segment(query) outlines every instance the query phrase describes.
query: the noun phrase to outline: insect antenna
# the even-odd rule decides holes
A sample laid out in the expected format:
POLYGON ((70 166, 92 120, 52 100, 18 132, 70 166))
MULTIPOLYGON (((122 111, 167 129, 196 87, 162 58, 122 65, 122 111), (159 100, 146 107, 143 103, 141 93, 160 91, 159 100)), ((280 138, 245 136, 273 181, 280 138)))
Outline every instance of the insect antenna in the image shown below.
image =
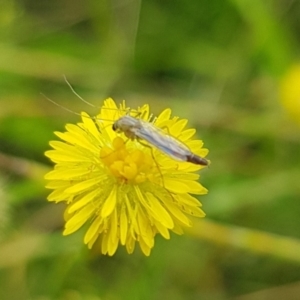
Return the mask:
MULTIPOLYGON (((75 90, 71 84, 67 79, 65 75, 63 75, 63 77, 68 86, 74 95, 78 97, 81 101, 90 106, 94 108, 110 110, 115 111, 122 111, 127 114, 125 115, 129 115, 132 113, 130 108, 129 107, 125 109, 120 107, 113 108, 107 107, 101 106, 103 107, 98 107, 89 102, 80 96, 75 90)), ((42 93, 41 94, 42 96, 50 102, 63 109, 65 109, 64 110, 76 115, 81 116, 81 114, 74 111, 70 109, 59 104, 42 93)), ((136 116, 134 117, 139 117, 141 114, 141 112, 136 111, 136 116)), ((113 122, 113 120, 110 120, 101 118, 101 120, 105 121, 109 121, 113 122)), ((95 120, 99 119, 100 121, 100 118, 92 117, 91 118, 95 120)))
MULTIPOLYGON (((75 115, 82 117, 82 115, 81 114, 74 111, 66 107, 59 104, 42 93, 40 94, 47 100, 53 104, 66 111, 75 115)), ((111 122, 113 123, 115 121, 106 119, 100 118, 102 119, 95 117, 88 117, 94 120, 99 120, 111 122)))
POLYGON ((80 96, 75 90, 72 86, 67 79, 65 75, 63 75, 65 81, 73 93, 82 101, 88 105, 95 108, 99 108, 101 107, 97 107, 80 96))
POLYGON ((69 112, 70 113, 80 116, 81 116, 81 114, 74 111, 66 107, 59 104, 53 100, 47 97, 45 94, 41 93, 40 93, 44 98, 53 104, 64 110, 69 112))
POLYGON ((127 109, 116 108, 100 107, 94 105, 83 98, 78 94, 70 83, 67 79, 65 75, 63 75, 65 81, 73 93, 74 94, 83 102, 92 107, 100 109, 115 110, 120 110, 126 112, 126 114, 130 114, 128 113, 132 110, 128 107, 127 109))

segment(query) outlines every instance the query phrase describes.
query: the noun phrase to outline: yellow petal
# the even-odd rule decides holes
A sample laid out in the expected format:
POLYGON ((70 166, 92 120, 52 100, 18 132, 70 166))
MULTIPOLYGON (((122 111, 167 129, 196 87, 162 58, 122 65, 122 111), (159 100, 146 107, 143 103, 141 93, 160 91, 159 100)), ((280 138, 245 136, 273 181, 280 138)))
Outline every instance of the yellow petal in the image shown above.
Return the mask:
POLYGON ((183 193, 201 194, 205 194, 207 193, 207 189, 205 188, 199 183, 195 181, 184 180, 175 178, 165 178, 164 180, 164 184, 167 189, 174 193, 185 194, 183 193))
POLYGON ((166 239, 170 239, 170 234, 168 229, 159 222, 155 220, 154 219, 154 224, 159 233, 166 239))
POLYGON ((194 136, 196 132, 197 131, 193 128, 191 129, 189 129, 182 131, 178 137, 180 140, 184 142, 188 140, 194 136))
POLYGON ((66 235, 70 234, 78 230, 87 220, 94 212, 95 210, 95 206, 93 205, 87 205, 89 206, 85 206, 82 210, 75 214, 66 222, 65 227, 63 234, 66 235))
POLYGON ((64 192, 64 188, 62 189, 57 189, 53 191, 53 192, 48 195, 47 200, 50 201, 60 202, 61 201, 67 201, 71 196, 68 194, 64 192))
POLYGON ((103 254, 107 254, 108 250, 108 236, 107 232, 104 232, 102 236, 101 247, 101 253, 103 254))
MULTIPOLYGON (((191 226, 191 222, 188 218, 175 204, 168 201, 166 201, 165 204, 166 204, 166 208, 181 222, 185 225, 189 227, 191 226)), ((176 222, 175 223, 176 225, 176 222)))
POLYGON ((129 235, 127 239, 126 245, 126 249, 129 254, 132 254, 135 248, 135 243, 136 241, 129 235))
POLYGON ((53 180, 49 182, 45 187, 49 189, 58 189, 63 188, 64 191, 65 189, 65 188, 69 186, 69 181, 55 180, 53 180))
POLYGON ((168 108, 166 109, 160 113, 155 122, 155 125, 160 126, 160 123, 170 119, 171 113, 171 109, 168 108))
POLYGON ((153 247, 150 247, 141 239, 139 242, 140 247, 142 251, 145 256, 149 256, 151 252, 151 248, 153 247))
POLYGON ((118 232, 117 213, 115 209, 111 215, 110 222, 110 229, 108 233, 109 238, 108 239, 108 253, 111 257, 116 251, 118 246, 119 240, 118 232))
POLYGON ((125 208, 123 208, 121 209, 120 218, 120 241, 122 245, 125 245, 126 241, 128 226, 128 221, 126 213, 125 208))
POLYGON ((138 225, 140 229, 140 236, 145 242, 148 247, 153 247, 154 243, 153 234, 151 226, 149 220, 143 211, 140 209, 137 216, 138 221, 138 225))
POLYGON ((65 193, 72 194, 82 192, 94 186, 95 186, 104 179, 107 177, 104 175, 102 176, 94 177, 90 179, 82 181, 73 185, 65 190, 65 193))
MULTIPOLYGON (((69 213, 72 213, 84 206, 88 204, 89 202, 94 200, 96 196, 100 194, 102 189, 100 188, 93 190, 80 198, 80 199, 75 202, 71 204, 68 210, 69 213)), ((96 207, 96 204, 95 205, 96 207)))
POLYGON ((199 202, 199 200, 189 194, 181 194, 179 195, 175 198, 179 200, 178 201, 179 203, 183 203, 187 205, 197 207, 202 206, 201 202, 199 202))
POLYGON ((82 129, 78 126, 73 124, 67 124, 66 127, 67 131, 76 139, 76 143, 74 143, 74 145, 79 146, 86 149, 90 150, 91 149, 97 150, 96 146, 92 143, 90 141, 90 136, 82 129))
POLYGON ((82 120, 86 129, 93 135, 93 137, 97 139, 99 143, 101 143, 101 139, 98 137, 100 137, 100 133, 93 119, 87 113, 83 112, 81 113, 82 119, 82 120))
POLYGON ((114 186, 110 194, 106 200, 105 201, 101 211, 101 216, 104 218, 109 216, 115 208, 117 199, 117 190, 116 186, 114 186))
POLYGON ((98 237, 99 233, 99 228, 102 222, 103 222, 103 218, 102 217, 98 215, 97 217, 92 223, 86 233, 84 237, 84 243, 87 244, 92 240, 95 240, 95 237, 98 237))
POLYGON ((167 228, 172 228, 174 227, 174 223, 170 215, 167 211, 162 205, 158 199, 151 194, 150 193, 146 193, 146 196, 148 200, 150 208, 153 212, 156 220, 158 221, 167 228))
POLYGON ((76 154, 75 151, 71 154, 65 153, 67 152, 62 152, 55 150, 50 150, 45 152, 45 156, 49 157, 52 161, 57 163, 64 162, 80 162, 78 163, 86 162, 90 162, 91 160, 90 158, 86 157, 81 154, 76 154))
POLYGON ((188 121, 186 119, 182 119, 180 120, 174 124, 169 128, 169 134, 170 134, 175 137, 177 137, 181 132, 187 124, 188 121))
POLYGON ((47 180, 68 180, 76 178, 87 174, 91 172, 90 170, 82 168, 74 169, 69 168, 69 169, 62 168, 60 169, 56 169, 46 174, 44 178, 47 180))

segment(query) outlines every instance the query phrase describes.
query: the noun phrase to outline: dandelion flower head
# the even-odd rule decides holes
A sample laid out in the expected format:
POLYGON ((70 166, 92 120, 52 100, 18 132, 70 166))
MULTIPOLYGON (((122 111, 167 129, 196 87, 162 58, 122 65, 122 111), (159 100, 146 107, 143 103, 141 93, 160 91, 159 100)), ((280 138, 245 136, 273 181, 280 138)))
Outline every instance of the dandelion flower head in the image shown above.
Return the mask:
MULTIPOLYGON (((100 112, 96 117, 92 118, 85 112, 81 113, 81 122, 77 124, 66 124, 66 132, 54 132, 62 141, 51 141, 50 145, 53 149, 45 153, 55 164, 54 169, 44 176, 49 181, 46 187, 53 190, 48 197, 49 202, 66 202, 64 235, 72 234, 82 227, 86 228, 84 243, 90 248, 97 245, 102 254, 114 255, 119 245, 125 246, 128 253, 132 253, 137 243, 145 255, 149 255, 154 245, 156 234, 160 234, 166 239, 170 239, 170 231, 179 234, 183 234, 183 228, 192 226, 189 216, 204 217, 205 213, 201 210, 201 203, 193 195, 207 194, 207 190, 198 181, 200 175, 196 172, 205 167, 187 162, 180 162, 175 160, 146 142, 127 138, 124 133, 115 132, 112 128, 112 124, 122 116, 129 115, 151 123, 151 118, 148 104, 134 110, 129 110, 124 102, 118 107, 111 98, 105 100, 100 112)), ((165 109, 159 116, 152 121, 155 127, 183 143, 194 153, 202 157, 207 156, 208 150, 204 148, 201 140, 192 139, 195 133, 195 129, 186 129, 187 120, 176 117, 171 117, 171 109, 165 109)))

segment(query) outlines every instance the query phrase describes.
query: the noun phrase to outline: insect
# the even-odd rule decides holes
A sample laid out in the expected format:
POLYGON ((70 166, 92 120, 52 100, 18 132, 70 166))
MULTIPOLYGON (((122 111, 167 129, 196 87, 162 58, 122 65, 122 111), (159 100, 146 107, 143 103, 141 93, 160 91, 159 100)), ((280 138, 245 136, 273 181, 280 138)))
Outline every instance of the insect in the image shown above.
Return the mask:
MULTIPOLYGON (((190 150, 186 145, 157 127, 152 123, 145 121, 140 118, 130 116, 128 111, 126 115, 121 117, 112 124, 112 129, 117 132, 123 132, 128 139, 133 140, 137 140, 141 142, 145 141, 156 148, 175 160, 179 161, 188 162, 198 165, 209 166, 209 160, 197 155, 190 150)), ((77 95, 81 100, 90 105, 93 106, 92 104, 88 102, 78 95, 70 84, 65 77, 65 80, 75 95, 77 95)), ((61 106, 54 101, 50 99, 43 95, 47 100, 64 109, 70 112, 78 114, 67 108, 61 106)))
POLYGON ((179 161, 184 161, 199 165, 203 165, 205 166, 209 165, 209 161, 202 157, 195 154, 184 144, 170 135, 165 133, 153 124, 140 119, 135 118, 129 115, 125 115, 113 123, 112 127, 114 131, 123 132, 128 139, 134 140, 134 139, 147 141, 148 143, 157 148, 172 158, 179 161))

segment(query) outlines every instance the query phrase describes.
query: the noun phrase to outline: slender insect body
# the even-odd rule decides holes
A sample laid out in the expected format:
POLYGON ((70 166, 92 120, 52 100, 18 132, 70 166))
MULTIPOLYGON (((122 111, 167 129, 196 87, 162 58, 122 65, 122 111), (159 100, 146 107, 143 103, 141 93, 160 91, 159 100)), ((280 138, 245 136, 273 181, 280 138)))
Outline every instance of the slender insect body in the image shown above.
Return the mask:
POLYGON ((137 119, 131 116, 127 115, 117 120, 112 126, 113 130, 117 131, 122 132, 130 139, 144 140, 153 146, 157 148, 172 158, 178 161, 184 161, 189 162, 194 164, 207 166, 210 162, 204 158, 197 155, 190 151, 190 149, 184 144, 175 138, 167 134, 160 129, 156 127, 151 123, 145 121, 141 119, 137 119))

